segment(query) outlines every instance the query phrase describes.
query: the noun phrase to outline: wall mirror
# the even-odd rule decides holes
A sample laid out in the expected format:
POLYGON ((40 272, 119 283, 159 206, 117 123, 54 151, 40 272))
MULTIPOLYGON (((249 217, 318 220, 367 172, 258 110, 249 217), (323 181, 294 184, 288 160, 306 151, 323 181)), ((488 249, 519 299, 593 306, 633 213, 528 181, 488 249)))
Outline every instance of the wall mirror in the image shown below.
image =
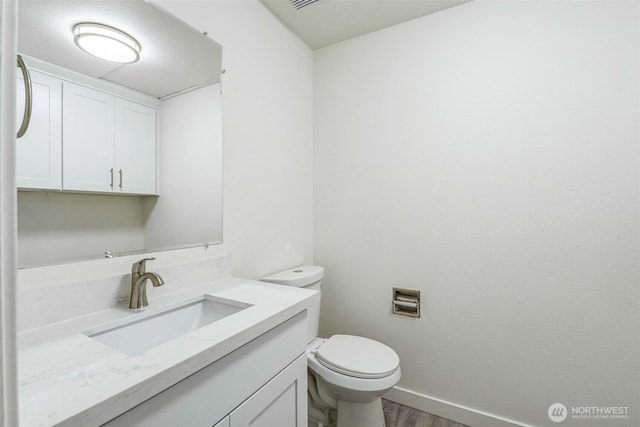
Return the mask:
MULTIPOLYGON (((159 101, 157 133, 157 196, 136 196, 67 191, 33 191, 23 188, 18 190, 18 263, 21 268, 137 253, 222 243, 222 121, 220 75, 222 67, 222 48, 204 33, 192 28, 153 4, 143 0, 114 1, 110 0, 21 0, 19 6, 18 35, 18 51, 29 65, 42 63, 49 64, 101 81, 105 81, 149 95, 159 101), (73 27, 80 22, 99 23, 117 28, 135 38, 141 46, 140 61, 129 64, 118 64, 96 58, 80 50, 74 43, 73 27)), ((18 157, 24 155, 18 138, 18 157)), ((24 90, 19 82, 17 91, 24 90)))

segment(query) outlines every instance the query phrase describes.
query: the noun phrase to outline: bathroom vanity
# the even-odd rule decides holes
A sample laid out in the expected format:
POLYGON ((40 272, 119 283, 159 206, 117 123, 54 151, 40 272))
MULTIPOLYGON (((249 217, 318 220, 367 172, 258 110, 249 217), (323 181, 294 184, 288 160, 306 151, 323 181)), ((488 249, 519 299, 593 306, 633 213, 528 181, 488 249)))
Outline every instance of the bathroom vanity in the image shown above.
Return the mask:
POLYGON ((172 427, 180 425, 195 426, 304 426, 306 422, 306 411, 307 371, 306 354, 300 354, 299 337, 305 334, 306 315, 301 313, 286 321, 264 334, 120 416, 104 425, 110 427, 145 426, 154 427, 161 426, 172 427), (221 414, 229 414, 217 424, 221 414))
POLYGON ((20 423, 24 427, 47 426, 204 426, 307 426, 306 309, 320 298, 316 292, 229 277, 225 259, 211 259, 197 263, 154 269, 164 277, 165 286, 149 290, 149 309, 138 313, 128 310, 127 277, 108 277, 85 283, 72 283, 20 292, 19 343, 20 423), (83 299, 90 296, 85 305, 83 299))

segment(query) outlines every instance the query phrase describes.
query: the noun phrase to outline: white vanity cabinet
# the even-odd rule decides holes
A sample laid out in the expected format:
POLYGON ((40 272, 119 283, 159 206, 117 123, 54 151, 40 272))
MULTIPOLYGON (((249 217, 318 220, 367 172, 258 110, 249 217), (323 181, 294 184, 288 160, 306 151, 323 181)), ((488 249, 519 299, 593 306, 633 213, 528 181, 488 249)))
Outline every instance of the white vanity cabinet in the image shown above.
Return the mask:
POLYGON ((237 408, 230 415, 230 427, 299 427, 306 426, 306 415, 302 419, 300 409, 300 405, 304 406, 306 414, 307 374, 307 363, 306 354, 303 354, 293 363, 270 381, 237 408))
MULTIPOLYGON (((30 124, 25 134, 17 140, 16 148, 17 152, 17 184, 19 188, 32 189, 60 190, 62 181, 62 80, 36 71, 31 71, 32 91, 32 108, 30 124)), ((24 79, 20 74, 17 78, 16 107, 17 129, 22 121, 25 103, 24 79)))
POLYGON ((123 427, 127 426, 148 427, 306 427, 307 417, 306 310, 263 334, 225 356, 121 415, 103 425, 109 427, 123 427))
POLYGON ((138 194, 156 194, 156 110, 152 108, 116 97, 110 94, 84 86, 65 81, 63 85, 63 190, 95 192, 138 194))

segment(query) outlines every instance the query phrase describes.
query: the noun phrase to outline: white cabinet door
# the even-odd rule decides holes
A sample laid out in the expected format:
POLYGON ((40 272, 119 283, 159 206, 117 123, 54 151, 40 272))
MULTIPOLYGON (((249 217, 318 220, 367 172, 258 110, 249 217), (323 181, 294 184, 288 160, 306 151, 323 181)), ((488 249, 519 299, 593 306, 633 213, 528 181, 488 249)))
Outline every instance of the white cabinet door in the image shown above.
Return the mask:
POLYGON ((230 427, 230 420, 228 416, 219 422, 214 426, 212 427, 230 427))
POLYGON ((67 190, 111 192, 113 187, 115 177, 114 164, 114 97, 105 93, 72 83, 64 82, 63 87, 63 136, 64 140, 63 149, 63 189, 67 190))
POLYGON ((260 389, 230 414, 230 427, 307 427, 307 363, 306 354, 304 354, 260 389))
MULTIPOLYGON (((25 135, 17 140, 17 184, 19 188, 61 190, 62 177, 62 80, 32 70, 30 73, 32 82, 32 110, 30 123, 25 135)), ((17 90, 16 94, 17 106, 17 129, 22 122, 25 102, 24 79, 20 74, 17 78, 17 90)))
POLYGON ((115 103, 115 168, 117 172, 117 183, 116 190, 124 193, 141 194, 156 194, 156 109, 122 99, 116 98, 115 103))

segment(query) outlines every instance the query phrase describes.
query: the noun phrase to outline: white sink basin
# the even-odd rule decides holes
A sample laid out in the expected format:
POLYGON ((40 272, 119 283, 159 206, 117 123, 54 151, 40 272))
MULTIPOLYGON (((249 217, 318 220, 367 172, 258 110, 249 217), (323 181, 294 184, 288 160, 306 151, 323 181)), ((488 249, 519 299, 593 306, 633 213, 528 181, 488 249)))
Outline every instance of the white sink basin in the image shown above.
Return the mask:
POLYGON ((149 310, 84 332, 85 335, 123 353, 130 355, 137 355, 149 349, 177 338, 197 329, 229 316, 251 306, 250 304, 220 298, 216 298, 205 295, 195 300, 191 300, 159 310, 149 310))

